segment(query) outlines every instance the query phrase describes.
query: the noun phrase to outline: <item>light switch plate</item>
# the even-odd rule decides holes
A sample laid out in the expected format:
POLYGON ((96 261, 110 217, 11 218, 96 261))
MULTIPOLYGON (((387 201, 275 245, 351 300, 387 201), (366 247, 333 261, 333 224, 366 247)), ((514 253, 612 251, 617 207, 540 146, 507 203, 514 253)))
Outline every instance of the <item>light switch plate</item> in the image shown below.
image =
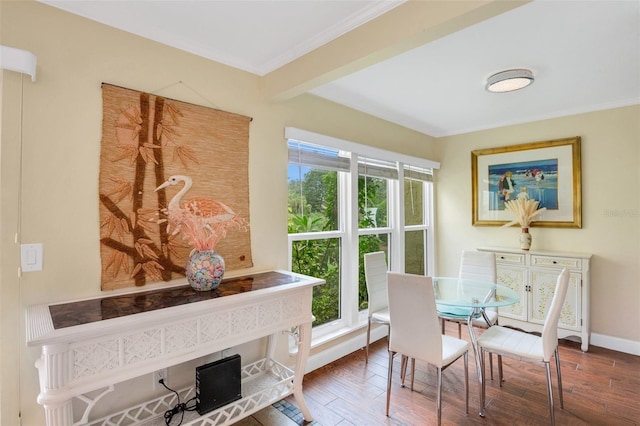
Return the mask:
POLYGON ((43 269, 43 243, 37 243, 35 244, 21 244, 21 268, 22 272, 39 271, 43 269))

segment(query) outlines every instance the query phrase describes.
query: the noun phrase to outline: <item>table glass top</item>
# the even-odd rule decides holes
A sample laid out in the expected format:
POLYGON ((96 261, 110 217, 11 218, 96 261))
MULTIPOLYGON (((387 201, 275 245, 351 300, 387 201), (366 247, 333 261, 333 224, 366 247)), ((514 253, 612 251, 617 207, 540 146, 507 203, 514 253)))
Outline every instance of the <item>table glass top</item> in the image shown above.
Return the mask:
POLYGON ((481 308, 507 306, 517 303, 520 299, 518 293, 505 286, 494 283, 454 277, 433 277, 433 285, 437 304, 441 310, 445 307, 472 308, 481 308))

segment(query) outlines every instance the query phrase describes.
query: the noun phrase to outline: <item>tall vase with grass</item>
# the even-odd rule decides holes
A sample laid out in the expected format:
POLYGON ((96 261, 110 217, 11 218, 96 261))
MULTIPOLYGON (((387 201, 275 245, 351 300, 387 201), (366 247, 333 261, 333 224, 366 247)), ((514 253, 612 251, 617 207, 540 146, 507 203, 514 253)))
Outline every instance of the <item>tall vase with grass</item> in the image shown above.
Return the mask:
POLYGON ((532 237, 529 231, 529 227, 536 217, 546 210, 546 208, 538 208, 539 204, 539 201, 530 199, 519 198, 514 200, 505 202, 505 210, 512 214, 515 219, 502 226, 507 227, 518 225, 521 227, 521 233, 519 237, 519 245, 521 250, 529 250, 532 243, 532 237))

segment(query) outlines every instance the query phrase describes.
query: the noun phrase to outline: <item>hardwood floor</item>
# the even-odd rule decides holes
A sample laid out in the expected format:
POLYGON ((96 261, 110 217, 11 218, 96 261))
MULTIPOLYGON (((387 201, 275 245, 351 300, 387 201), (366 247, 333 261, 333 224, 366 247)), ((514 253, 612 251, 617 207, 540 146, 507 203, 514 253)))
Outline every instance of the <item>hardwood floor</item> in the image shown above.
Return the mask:
MULTIPOLYGON (((400 360, 396 355, 391 396, 390 417, 385 416, 388 355, 384 338, 371 346, 369 364, 364 363, 364 351, 360 350, 306 375, 303 384, 305 398, 314 417, 314 425, 322 426, 377 425, 428 425, 436 423, 436 382, 435 369, 417 361, 414 391, 400 386, 400 360)), ((553 377, 556 425, 640 425, 640 357, 591 346, 588 353, 581 352, 579 343, 561 340, 560 348, 564 401, 564 409, 560 409, 555 373, 553 377)), ((494 380, 487 380, 486 413, 484 419, 478 415, 479 403, 478 384, 473 354, 470 350, 469 363, 470 401, 469 414, 464 413, 463 361, 457 361, 443 372, 442 421, 443 425, 549 425, 545 372, 543 366, 503 358, 505 383, 499 388, 496 368, 494 380)), ((456 336, 458 327, 454 324, 447 324, 447 334, 456 336)), ((468 335, 464 329, 463 338, 469 340, 468 335)), ((295 405, 293 397, 287 400, 295 405)))

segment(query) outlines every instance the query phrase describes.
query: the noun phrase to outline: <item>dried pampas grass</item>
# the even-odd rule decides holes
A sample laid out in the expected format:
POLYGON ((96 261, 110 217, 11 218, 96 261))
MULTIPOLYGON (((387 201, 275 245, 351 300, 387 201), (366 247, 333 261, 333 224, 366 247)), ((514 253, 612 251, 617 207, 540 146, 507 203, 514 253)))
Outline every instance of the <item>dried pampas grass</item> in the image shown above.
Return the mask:
POLYGON ((517 199, 505 202, 505 210, 509 211, 516 219, 502 226, 507 227, 518 224, 523 228, 528 228, 536 216, 547 210, 545 207, 538 209, 539 201, 528 199, 517 199))

